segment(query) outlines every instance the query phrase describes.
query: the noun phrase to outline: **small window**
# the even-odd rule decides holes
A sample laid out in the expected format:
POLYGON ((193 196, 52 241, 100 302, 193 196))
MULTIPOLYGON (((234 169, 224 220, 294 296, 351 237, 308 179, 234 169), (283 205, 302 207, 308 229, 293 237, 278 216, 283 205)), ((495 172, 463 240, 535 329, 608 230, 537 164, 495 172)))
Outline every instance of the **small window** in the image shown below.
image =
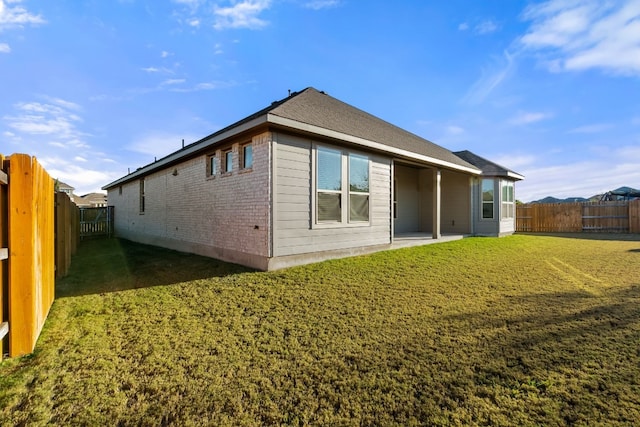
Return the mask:
POLYGON ((224 152, 224 172, 227 173, 232 172, 233 168, 233 154, 232 150, 229 150, 224 152))
POLYGON ((514 194, 514 183, 510 181, 502 181, 502 190, 501 213, 501 219, 511 219, 515 217, 514 194))
POLYGON ((140 187, 139 190, 139 209, 141 215, 145 212, 145 180, 143 177, 139 182, 140 187))
POLYGON ((493 179, 482 179, 482 219, 494 219, 494 183, 493 179))
POLYGON ((218 172, 218 167, 217 156, 215 155, 209 155, 207 159, 207 176, 216 176, 218 172))
POLYGON ((118 190, 119 195, 122 195, 122 186, 120 186, 119 185, 118 190))
POLYGON ((243 169, 247 169, 252 168, 253 164, 252 145, 250 142, 249 144, 243 145, 241 150, 242 156, 242 160, 241 164, 243 169))

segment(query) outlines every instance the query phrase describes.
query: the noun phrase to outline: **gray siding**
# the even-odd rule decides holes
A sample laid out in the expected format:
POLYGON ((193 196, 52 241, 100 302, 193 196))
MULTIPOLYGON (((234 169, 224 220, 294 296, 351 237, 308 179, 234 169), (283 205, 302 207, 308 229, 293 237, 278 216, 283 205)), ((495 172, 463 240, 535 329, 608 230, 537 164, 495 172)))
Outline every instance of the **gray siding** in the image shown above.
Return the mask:
POLYGON ((469 175, 459 173, 450 171, 443 171, 441 181, 441 231, 444 233, 459 233, 466 234, 471 233, 471 223, 470 208, 471 200, 471 185, 469 175))
POLYGON ((315 226, 312 222, 313 190, 312 168, 313 140, 282 134, 274 134, 273 152, 274 160, 274 179, 273 206, 274 210, 273 245, 273 253, 274 257, 304 254, 315 252, 349 249, 390 243, 390 214, 391 176, 390 159, 368 154, 371 160, 370 179, 370 225, 315 226))

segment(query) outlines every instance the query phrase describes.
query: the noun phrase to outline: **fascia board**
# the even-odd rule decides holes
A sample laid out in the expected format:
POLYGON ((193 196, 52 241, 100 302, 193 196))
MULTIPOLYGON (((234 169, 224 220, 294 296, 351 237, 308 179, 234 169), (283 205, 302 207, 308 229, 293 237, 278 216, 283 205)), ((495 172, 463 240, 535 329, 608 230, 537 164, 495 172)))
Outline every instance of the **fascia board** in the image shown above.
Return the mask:
POLYGON ((423 155, 383 144, 358 137, 327 129, 313 125, 304 123, 272 114, 268 114, 267 122, 287 127, 302 131, 316 134, 330 138, 349 142, 357 145, 398 156, 432 164, 455 170, 461 171, 477 175, 481 175, 482 171, 478 169, 466 167, 428 156, 423 155))

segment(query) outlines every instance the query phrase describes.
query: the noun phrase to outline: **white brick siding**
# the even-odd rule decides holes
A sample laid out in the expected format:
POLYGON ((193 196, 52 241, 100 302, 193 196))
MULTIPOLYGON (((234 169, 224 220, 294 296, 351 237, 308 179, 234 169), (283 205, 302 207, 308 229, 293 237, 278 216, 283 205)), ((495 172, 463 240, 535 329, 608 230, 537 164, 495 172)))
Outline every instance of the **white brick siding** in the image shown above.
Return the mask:
POLYGON ((121 195, 117 186, 108 192, 109 205, 115 206, 115 228, 117 236, 133 240, 206 255, 259 268, 265 268, 269 256, 270 152, 270 133, 265 133, 251 138, 253 146, 253 167, 247 170, 239 170, 239 158, 240 142, 233 144, 233 172, 207 178, 207 153, 145 176, 145 213, 140 215, 139 208, 140 185, 137 179, 123 185, 121 195))

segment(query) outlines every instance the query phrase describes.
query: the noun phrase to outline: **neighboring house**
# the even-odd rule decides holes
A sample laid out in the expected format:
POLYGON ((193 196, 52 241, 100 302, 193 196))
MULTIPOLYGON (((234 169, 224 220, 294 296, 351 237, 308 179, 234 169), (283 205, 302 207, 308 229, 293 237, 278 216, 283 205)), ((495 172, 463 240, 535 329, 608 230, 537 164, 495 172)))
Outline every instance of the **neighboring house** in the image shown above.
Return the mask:
MULTIPOLYGON (((403 236, 420 234, 437 240, 444 234, 473 235, 478 227, 485 234, 482 213, 486 207, 475 193, 482 184, 483 170, 446 149, 314 89, 306 88, 244 119, 106 185, 109 206, 115 206, 115 233, 120 237, 140 242, 208 256, 265 270, 386 249, 403 236)), ((494 204, 499 200, 498 175, 494 175, 494 204)), ((506 234, 497 229, 493 235, 506 234)), ((515 173, 513 180, 523 178, 515 173)), ((497 207, 494 214, 501 216, 497 207)))
POLYGON ((95 192, 93 193, 89 193, 85 195, 81 196, 74 196, 74 201, 78 207, 89 207, 93 208, 98 207, 107 207, 107 195, 104 193, 99 193, 95 192))
POLYGON ((55 180, 55 191, 65 193, 71 198, 74 196, 73 192, 75 188, 59 180, 55 180))
POLYGON ((474 211, 473 221, 475 225, 474 234, 481 236, 504 236, 515 232, 515 182, 524 179, 524 176, 466 150, 453 153, 460 158, 477 167, 482 171, 482 178, 474 181, 472 187, 472 205, 482 205, 482 208, 474 211))

